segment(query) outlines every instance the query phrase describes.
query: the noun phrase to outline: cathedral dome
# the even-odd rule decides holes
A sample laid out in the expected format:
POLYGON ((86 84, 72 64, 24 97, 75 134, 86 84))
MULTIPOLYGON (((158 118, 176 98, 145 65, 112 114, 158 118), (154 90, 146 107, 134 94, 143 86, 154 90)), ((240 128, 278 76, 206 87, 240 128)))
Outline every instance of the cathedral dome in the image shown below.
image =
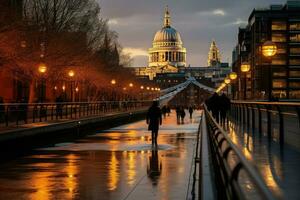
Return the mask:
POLYGON ((161 30, 157 31, 154 37, 153 43, 168 42, 175 42, 179 44, 182 44, 181 36, 180 36, 179 32, 178 32, 173 28, 169 26, 170 27, 163 27, 161 30))

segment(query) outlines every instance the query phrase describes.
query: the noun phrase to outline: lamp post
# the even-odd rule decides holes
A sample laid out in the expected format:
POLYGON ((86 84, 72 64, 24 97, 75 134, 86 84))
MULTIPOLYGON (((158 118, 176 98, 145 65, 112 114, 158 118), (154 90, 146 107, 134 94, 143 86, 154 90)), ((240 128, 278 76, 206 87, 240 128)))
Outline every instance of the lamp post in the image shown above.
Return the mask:
POLYGON ((39 101, 42 102, 44 101, 45 93, 46 92, 45 87, 45 81, 44 77, 45 79, 44 74, 45 74, 47 70, 47 66, 43 63, 41 63, 40 65, 39 63, 38 70, 39 74, 40 72, 41 78, 41 82, 39 90, 39 101))
MULTIPOLYGON (((237 73, 233 72, 232 71, 229 75, 230 80, 233 81, 237 79, 237 73)), ((232 91, 232 99, 234 99, 235 93, 234 94, 234 89, 230 90, 232 91)), ((234 86, 233 83, 232 86, 234 86)))
POLYGON ((243 62, 241 65, 241 70, 240 68, 241 72, 245 73, 244 74, 244 89, 243 93, 244 91, 243 99, 245 100, 247 97, 246 91, 247 89, 247 72, 249 72, 251 67, 250 68, 250 64, 247 62, 243 62))
MULTIPOLYGON (((271 59, 277 52, 277 48, 276 44, 271 41, 266 41, 262 46, 262 54, 267 58, 271 59)), ((269 102, 272 98, 272 75, 271 64, 273 63, 270 63, 269 67, 268 65, 268 96, 269 102)))
POLYGON ((73 95, 73 77, 75 76, 75 72, 73 70, 69 70, 68 75, 70 77, 71 81, 71 86, 70 84, 71 88, 70 86, 71 92, 71 102, 75 101, 74 100, 73 95))
POLYGON ((224 79, 224 83, 226 84, 227 88, 227 95, 229 95, 229 90, 228 92, 229 88, 229 85, 231 81, 231 79, 227 77, 227 78, 224 79))

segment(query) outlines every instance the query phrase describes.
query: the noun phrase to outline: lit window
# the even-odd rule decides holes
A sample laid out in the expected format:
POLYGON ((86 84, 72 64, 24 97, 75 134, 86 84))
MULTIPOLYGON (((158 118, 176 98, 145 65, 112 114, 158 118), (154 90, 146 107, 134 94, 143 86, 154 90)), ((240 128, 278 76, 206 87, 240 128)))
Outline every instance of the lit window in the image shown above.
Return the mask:
POLYGON ((290 41, 293 42, 300 42, 300 34, 291 34, 290 37, 290 41))
POLYGON ((285 80, 281 80, 277 79, 278 80, 273 80, 273 88, 285 88, 286 86, 286 81, 285 80))
POLYGON ((289 98, 292 99, 299 99, 300 97, 300 90, 292 90, 294 91, 290 91, 289 94, 289 98))
POLYGON ((300 47, 294 47, 290 48, 290 53, 293 54, 300 54, 300 47))
POLYGON ((300 65, 300 59, 291 59, 289 60, 290 64, 291 65, 300 65))
POLYGON ((285 65, 286 64, 286 60, 284 59, 279 58, 276 58, 272 59, 272 65, 285 65))
POLYGON ((273 76, 276 77, 282 77, 286 76, 286 72, 273 72, 273 76))
POLYGON ((300 70, 298 71, 290 71, 290 77, 300 77, 300 70))
POLYGON ((300 82, 290 82, 289 85, 290 87, 295 88, 300 88, 300 82))
POLYGON ((295 23, 291 23, 289 29, 292 30, 300 30, 300 22, 293 22, 295 23))
POLYGON ((272 41, 275 42, 285 42, 286 40, 286 36, 283 34, 272 34, 272 41))
POLYGON ((286 30, 286 22, 280 21, 273 21, 272 24, 272 30, 286 30))
POLYGON ((274 97, 281 98, 286 98, 286 91, 284 90, 272 90, 272 93, 274 97))

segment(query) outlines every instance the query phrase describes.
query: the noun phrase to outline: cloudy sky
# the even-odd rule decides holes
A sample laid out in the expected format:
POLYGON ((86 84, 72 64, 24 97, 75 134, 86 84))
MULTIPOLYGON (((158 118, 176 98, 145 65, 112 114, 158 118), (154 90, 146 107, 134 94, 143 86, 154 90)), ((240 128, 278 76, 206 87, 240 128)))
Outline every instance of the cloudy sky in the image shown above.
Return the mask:
POLYGON ((153 38, 156 31, 162 27, 162 22, 165 5, 168 4, 172 19, 172 26, 180 32, 184 45, 187 49, 187 63, 193 66, 205 66, 207 61, 207 56, 211 40, 215 39, 220 50, 223 62, 231 62, 231 52, 236 43, 238 27, 242 26, 246 23, 253 8, 263 8, 273 4, 283 4, 287 0, 98 0, 102 9, 102 17, 109 19, 110 28, 118 32, 120 41, 125 51, 130 53, 134 60, 133 66, 146 66, 148 61, 147 54, 147 49, 151 47, 153 38))

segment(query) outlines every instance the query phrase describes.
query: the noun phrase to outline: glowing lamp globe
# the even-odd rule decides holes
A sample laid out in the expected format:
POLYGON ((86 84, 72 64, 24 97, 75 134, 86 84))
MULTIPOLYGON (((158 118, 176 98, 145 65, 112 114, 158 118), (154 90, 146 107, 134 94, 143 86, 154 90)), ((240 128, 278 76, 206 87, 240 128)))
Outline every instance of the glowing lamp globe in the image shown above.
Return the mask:
POLYGON ((139 87, 143 90, 144 88, 144 86, 139 87))
POLYGON ((241 66, 241 72, 248 72, 250 69, 250 64, 248 63, 242 63, 241 66))
POLYGON ((76 73, 72 70, 71 69, 68 73, 69 77, 73 77, 75 74, 76 73))
POLYGON ((265 57, 271 57, 275 55, 277 51, 277 47, 275 43, 270 41, 266 41, 262 46, 262 52, 265 57))
POLYGON ((230 78, 225 78, 224 82, 226 83, 224 84, 230 84, 231 81, 230 78))
POLYGON ((38 68, 38 71, 41 73, 45 73, 47 70, 47 66, 43 63, 41 63, 38 68))
POLYGON ((112 79, 111 82, 112 85, 115 85, 116 84, 116 80, 114 79, 112 79))
POLYGON ((222 88, 226 87, 226 83, 222 83, 221 85, 221 89, 224 89, 222 88))
POLYGON ((133 83, 130 83, 129 86, 132 87, 133 87, 133 83))
POLYGON ((231 72, 229 75, 229 77, 231 80, 235 80, 237 78, 237 74, 235 72, 231 72))

